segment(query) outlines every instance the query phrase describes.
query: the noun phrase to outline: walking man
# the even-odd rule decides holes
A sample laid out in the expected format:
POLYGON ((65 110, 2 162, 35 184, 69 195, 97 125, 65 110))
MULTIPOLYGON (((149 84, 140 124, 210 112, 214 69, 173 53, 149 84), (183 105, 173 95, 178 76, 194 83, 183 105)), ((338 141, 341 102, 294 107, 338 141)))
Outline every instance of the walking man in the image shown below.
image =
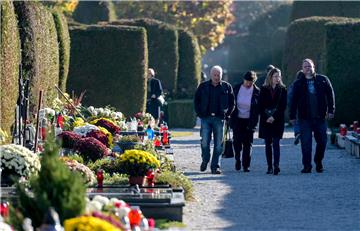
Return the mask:
POLYGON ((331 119, 334 117, 335 107, 335 98, 333 89, 330 81, 326 76, 315 73, 315 67, 314 62, 310 59, 305 59, 302 63, 302 72, 299 72, 299 78, 294 82, 293 89, 293 94, 290 105, 290 122, 294 124, 297 116, 300 129, 302 156, 302 162, 304 167, 300 173, 311 173, 312 167, 311 161, 312 157, 312 132, 314 132, 314 136, 316 143, 316 149, 314 158, 314 162, 316 165, 316 171, 319 173, 323 172, 323 161, 327 140, 327 126, 326 119, 331 119))
POLYGON ((222 148, 223 132, 224 119, 227 121, 234 109, 234 96, 232 86, 228 83, 222 80, 223 69, 219 66, 213 66, 210 71, 210 79, 201 83, 196 90, 194 102, 196 115, 201 119, 201 128, 200 132, 201 140, 202 162, 199 170, 203 172, 205 171, 210 160, 210 142, 213 133, 214 143, 214 148, 210 166, 212 174, 221 174, 220 164, 222 148))

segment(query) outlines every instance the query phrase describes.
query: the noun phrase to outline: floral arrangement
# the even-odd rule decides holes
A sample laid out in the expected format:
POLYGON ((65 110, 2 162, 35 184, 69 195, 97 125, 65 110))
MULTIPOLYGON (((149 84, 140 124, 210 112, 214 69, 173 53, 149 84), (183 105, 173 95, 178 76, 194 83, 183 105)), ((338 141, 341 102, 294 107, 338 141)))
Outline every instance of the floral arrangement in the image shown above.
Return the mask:
POLYGON ((45 118, 52 120, 54 118, 55 114, 55 110, 54 110, 50 108, 44 108, 40 110, 39 113, 39 119, 41 120, 45 118))
POLYGON ((119 133, 120 131, 120 127, 115 124, 112 120, 105 118, 101 117, 103 118, 96 119, 90 122, 92 124, 103 127, 109 131, 110 133, 115 134, 119 133))
POLYGON ((76 160, 65 157, 60 158, 63 160, 66 165, 71 171, 78 172, 84 177, 85 181, 86 184, 91 185, 95 183, 96 182, 96 178, 94 174, 87 166, 76 161, 76 160))
POLYGON ((38 172, 41 166, 39 158, 37 154, 35 154, 28 149, 20 145, 10 144, 0 146, 1 160, 1 167, 3 171, 3 174, 7 172, 10 174, 13 173, 21 177, 29 178, 30 175, 38 172))
POLYGON ((75 146, 76 142, 82 138, 81 136, 73 132, 69 131, 65 131, 58 135, 58 136, 62 141, 62 147, 65 148, 73 149, 75 146))
POLYGON ((112 147, 113 145, 113 137, 111 133, 105 128, 100 126, 98 126, 99 130, 103 132, 108 138, 109 147, 112 147))
POLYGON ((119 160, 119 164, 120 172, 124 174, 126 174, 130 176, 145 176, 148 170, 157 168, 161 165, 160 164, 159 160, 154 156, 146 151, 138 150, 132 149, 134 150, 126 150, 124 154, 120 155, 119 160))
POLYGON ((96 139, 92 137, 85 137, 87 138, 82 138, 76 142, 75 146, 75 150, 79 152, 80 154, 84 159, 86 161, 90 160, 95 161, 105 156, 109 153, 109 151, 105 145, 96 139))
POLYGON ((106 158, 99 159, 92 163, 89 163, 88 166, 91 170, 95 172, 99 169, 101 169, 110 174, 111 175, 115 174, 113 173, 118 173, 120 169, 117 163, 118 162, 118 158, 116 159, 108 157, 104 157, 106 158))
POLYGON ((153 116, 149 113, 147 113, 139 112, 135 114, 135 118, 138 120, 143 121, 141 122, 145 125, 151 125, 155 123, 155 120, 153 116))
POLYGON ((73 131, 77 134, 84 137, 88 134, 87 133, 91 132, 93 130, 98 130, 100 129, 96 126, 91 124, 86 124, 86 125, 78 127, 74 127, 73 131))
POLYGON ((67 231, 78 231, 76 230, 88 231, 86 230, 92 231, 96 230, 97 231, 109 231, 107 230, 115 231, 119 230, 120 231, 121 229, 106 221, 100 218, 91 216, 80 216, 80 217, 69 219, 64 221, 64 229, 67 231))
POLYGON ((73 127, 80 127, 86 125, 85 121, 80 117, 76 117, 73 123, 73 127))
POLYGON ((107 135, 100 130, 93 130, 89 132, 86 135, 86 137, 92 137, 98 140, 102 143, 108 147, 110 147, 111 143, 110 144, 109 139, 107 135))
POLYGON ((124 119, 124 115, 120 112, 118 112, 108 107, 104 108, 94 108, 93 106, 89 106, 87 109, 91 114, 92 116, 97 117, 104 117, 109 118, 116 121, 124 119))
POLYGON ((139 136, 135 135, 125 135, 127 136, 122 136, 119 140, 119 142, 141 142, 141 140, 139 136))

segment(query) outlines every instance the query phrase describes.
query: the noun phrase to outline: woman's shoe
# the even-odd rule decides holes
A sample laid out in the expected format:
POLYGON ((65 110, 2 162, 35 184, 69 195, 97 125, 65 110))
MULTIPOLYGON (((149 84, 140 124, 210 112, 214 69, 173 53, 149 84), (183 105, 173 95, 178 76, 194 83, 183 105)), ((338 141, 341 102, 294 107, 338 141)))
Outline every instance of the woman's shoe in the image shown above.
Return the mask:
POLYGON ((269 167, 266 173, 267 174, 273 174, 273 170, 270 166, 270 169, 269 167))
POLYGON ((274 175, 278 175, 280 171, 280 168, 275 168, 274 171, 274 175))

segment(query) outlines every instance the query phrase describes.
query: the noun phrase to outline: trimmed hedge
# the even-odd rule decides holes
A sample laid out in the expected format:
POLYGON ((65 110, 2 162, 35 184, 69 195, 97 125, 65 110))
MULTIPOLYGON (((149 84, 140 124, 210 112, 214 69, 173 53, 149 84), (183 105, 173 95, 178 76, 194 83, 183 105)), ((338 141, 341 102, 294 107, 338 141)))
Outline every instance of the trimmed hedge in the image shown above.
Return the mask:
POLYGON ((360 93, 359 89, 360 83, 360 71, 359 67, 360 57, 360 20, 353 20, 346 22, 335 22, 326 24, 327 33, 326 36, 326 48, 327 54, 326 73, 332 82, 334 88, 336 99, 336 111, 334 120, 332 121, 333 125, 337 125, 341 123, 352 124, 353 120, 360 120, 360 106, 359 108, 360 93))
POLYGON ((114 25, 124 25, 144 27, 147 32, 148 43, 149 57, 149 67, 154 68, 156 74, 156 78, 160 79, 165 92, 172 94, 176 93, 177 85, 176 87, 178 72, 179 55, 178 52, 178 33, 176 28, 170 25, 157 20, 149 19, 138 19, 134 20, 122 20, 111 22, 110 23, 114 25))
POLYGON ((66 18, 63 13, 62 13, 58 11, 52 11, 53 15, 55 24, 57 31, 59 47, 59 59, 60 63, 59 74, 59 80, 58 85, 61 90, 65 92, 66 92, 66 83, 68 75, 70 58, 70 38, 68 26, 66 18))
POLYGON ((194 105, 193 100, 188 99, 190 100, 177 100, 169 101, 168 104, 168 123, 170 128, 194 128, 196 124, 196 115, 194 109, 194 105))
POLYGON ((7 0, 1 2, 1 35, 0 42, 1 40, 0 49, 1 52, 0 57, 0 105, 0 127, 11 137, 11 127, 15 120, 15 111, 18 94, 18 79, 19 75, 20 53, 20 47, 19 34, 17 25, 17 21, 14 9, 13 3, 7 0))
POLYGON ((197 87, 200 82, 201 78, 201 55, 199 45, 195 36, 189 32, 184 30, 179 30, 179 65, 177 83, 177 98, 193 98, 197 87))
POLYGON ((315 62, 316 70, 317 72, 324 73, 325 57, 325 41, 326 33, 325 24, 332 21, 342 21, 347 20, 346 18, 336 17, 311 17, 309 18, 299 19, 292 22, 287 30, 283 62, 283 71, 284 81, 287 86, 289 84, 296 78, 296 74, 301 68, 303 58, 310 58, 315 62))
POLYGON ((70 93, 73 89, 78 96, 83 90, 87 90, 82 104, 100 107, 110 105, 121 111, 127 116, 131 116, 140 111, 144 111, 146 103, 147 71, 147 40, 145 28, 136 27, 116 26, 84 26, 78 27, 70 28, 71 48, 71 55, 69 75, 67 83, 67 88, 70 93))
POLYGON ((291 21, 301 18, 304 18, 314 16, 330 16, 353 17, 360 17, 360 2, 356 1, 293 1, 293 8, 291 14, 291 21))
POLYGON ((287 28, 285 27, 278 27, 273 33, 270 39, 271 55, 271 64, 277 67, 281 67, 282 66, 282 62, 284 50, 285 41, 287 28))
POLYGON ((116 20, 116 13, 114 7, 114 3, 110 1, 79 1, 78 5, 73 13, 73 19, 78 22, 86 24, 95 24, 100 21, 111 21, 116 20))
POLYGON ((30 106, 29 104, 30 113, 35 113, 37 108, 39 91, 44 90, 44 97, 43 103, 44 106, 51 105, 52 101, 57 96, 57 92, 54 86, 58 84, 59 80, 59 53, 57 33, 52 13, 39 2, 26 1, 18 2, 14 2, 16 13, 19 21, 21 45, 22 49, 22 65, 24 76, 30 80, 30 106))

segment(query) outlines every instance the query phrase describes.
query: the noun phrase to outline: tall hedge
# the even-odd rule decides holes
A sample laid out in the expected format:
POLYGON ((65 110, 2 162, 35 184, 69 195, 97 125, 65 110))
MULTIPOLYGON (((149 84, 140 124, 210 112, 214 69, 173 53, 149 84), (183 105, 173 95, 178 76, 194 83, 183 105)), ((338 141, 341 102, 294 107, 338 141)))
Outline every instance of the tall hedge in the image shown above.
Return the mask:
POLYGON ((196 124, 196 113, 195 115, 193 100, 191 99, 185 99, 183 100, 173 100, 168 102, 168 123, 170 128, 194 128, 196 124))
POLYGON ((53 100, 57 96, 57 92, 54 86, 58 84, 59 80, 59 53, 57 33, 52 13, 39 2, 27 1, 20 1, 18 2, 14 2, 17 16, 19 21, 21 45, 22 49, 22 64, 23 72, 26 78, 30 79, 30 112, 35 112, 38 101, 39 90, 43 90, 44 95, 43 106, 50 106, 53 100))
POLYGON ((70 58, 70 38, 68 26, 66 16, 65 18, 64 14, 58 11, 52 11, 56 28, 58 37, 59 51, 59 80, 58 84, 60 89, 65 92, 66 90, 66 83, 68 75, 70 58))
POLYGON ((149 67, 153 67, 156 73, 156 78, 160 79, 165 92, 172 94, 176 93, 177 85, 176 87, 178 72, 178 65, 179 61, 178 48, 178 36, 177 29, 174 27, 165 23, 156 20, 150 19, 137 19, 135 20, 122 20, 111 22, 111 24, 116 25, 124 25, 144 27, 147 32, 149 55, 149 67))
POLYGON ((190 98, 192 99, 195 93, 197 87, 200 82, 201 76, 201 55, 199 46, 197 40, 195 36, 189 32, 184 30, 179 30, 179 63, 177 83, 177 98, 190 98))
POLYGON ((69 92, 74 90, 77 95, 86 90, 85 98, 83 100, 83 104, 88 105, 93 105, 99 107, 110 105, 121 111, 128 116, 132 116, 135 112, 144 111, 146 102, 147 66, 147 40, 145 28, 136 27, 114 26, 86 26, 81 27, 70 28, 71 48, 71 55, 69 75, 67 83, 67 88, 69 92))
POLYGON ((291 21, 301 18, 304 18, 314 16, 330 16, 353 17, 360 17, 360 1, 294 1, 292 10, 291 15, 291 21))
POLYGON ((15 111, 18 94, 18 81, 20 58, 20 43, 16 17, 13 4, 11 1, 6 0, 6 1, 1 2, 1 29, 0 60, 1 58, 0 67, 0 127, 10 135, 11 135, 11 126, 15 121, 15 111))
POLYGON ((335 22, 326 24, 327 33, 326 36, 326 61, 326 73, 332 82, 336 97, 336 108, 335 117, 333 123, 335 125, 342 123, 350 124, 355 120, 360 120, 360 109, 359 105, 360 99, 360 92, 359 88, 360 84, 360 71, 359 67, 360 57, 360 20, 353 20, 346 22, 335 22))
POLYGON ((111 21, 116 20, 116 13, 115 11, 113 2, 109 1, 79 1, 78 5, 73 13, 73 19, 78 22, 86 24, 95 24, 100 21, 111 21))
POLYGON ((302 61, 305 58, 309 58, 315 61, 316 71, 320 72, 324 72, 325 58, 325 41, 326 33, 325 24, 332 21, 342 21, 347 20, 346 18, 336 17, 308 17, 310 18, 299 19, 292 22, 287 30, 283 62, 283 70, 285 83, 288 84, 292 82, 295 78, 296 73, 301 69, 302 61))

